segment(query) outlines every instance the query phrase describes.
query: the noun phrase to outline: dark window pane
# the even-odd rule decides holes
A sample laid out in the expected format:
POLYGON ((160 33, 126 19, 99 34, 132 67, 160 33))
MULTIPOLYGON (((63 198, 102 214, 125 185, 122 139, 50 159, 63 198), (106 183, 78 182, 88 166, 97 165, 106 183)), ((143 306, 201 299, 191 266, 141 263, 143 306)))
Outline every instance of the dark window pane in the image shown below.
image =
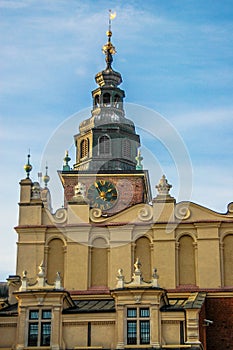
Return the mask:
POLYGON ((32 320, 37 320, 39 317, 39 311, 37 310, 31 310, 29 314, 29 319, 32 320))
POLYGON ((136 321, 128 321, 127 324, 127 344, 137 344, 137 325, 136 321))
POLYGON ((99 153, 102 154, 109 154, 110 152, 110 140, 108 136, 104 135, 99 138, 99 153))
POLYGON ((150 315, 150 313, 149 308, 140 308, 140 317, 149 317, 150 315))
POLYGON ((42 310, 42 319, 51 319, 51 310, 42 310))
POLYGON ((38 336, 38 323, 31 323, 29 324, 28 341, 28 346, 37 346, 38 336))
POLYGON ((140 344, 149 344, 150 342, 150 322, 148 321, 140 321, 140 344))
POLYGON ((137 309, 135 308, 128 308, 127 311, 127 317, 133 318, 137 317, 137 309))
POLYGON ((105 93, 103 96, 103 103, 105 106, 109 106, 110 102, 110 94, 109 93, 105 93))
POLYGON ((41 346, 48 346, 50 345, 51 329, 51 323, 42 323, 41 326, 41 346))

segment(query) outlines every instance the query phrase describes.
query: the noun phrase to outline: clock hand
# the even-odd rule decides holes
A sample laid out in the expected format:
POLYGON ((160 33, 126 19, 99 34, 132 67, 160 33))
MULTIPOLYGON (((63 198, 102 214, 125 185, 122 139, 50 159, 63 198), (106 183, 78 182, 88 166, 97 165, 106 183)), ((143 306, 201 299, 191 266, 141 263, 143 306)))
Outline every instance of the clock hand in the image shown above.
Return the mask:
POLYGON ((97 183, 94 183, 94 184, 96 188, 99 193, 101 192, 99 188, 97 183))

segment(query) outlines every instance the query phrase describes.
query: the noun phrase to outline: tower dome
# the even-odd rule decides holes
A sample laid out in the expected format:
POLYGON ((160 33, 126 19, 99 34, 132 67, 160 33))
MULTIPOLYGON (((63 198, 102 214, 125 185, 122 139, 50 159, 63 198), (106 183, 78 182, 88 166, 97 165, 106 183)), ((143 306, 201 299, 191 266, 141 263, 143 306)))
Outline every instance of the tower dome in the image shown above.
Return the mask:
POLYGON ((125 117, 125 112, 123 106, 123 100, 126 92, 118 87, 122 82, 121 74, 112 68, 113 56, 116 52, 111 40, 112 37, 111 24, 106 34, 108 39, 102 50, 105 55, 106 68, 95 75, 95 80, 98 85, 96 89, 92 91, 93 104, 93 108, 91 112, 91 117, 81 122, 79 126, 79 134, 75 135, 75 141, 77 149, 76 156, 76 163, 73 170, 86 170, 90 171, 103 170, 136 170, 136 162, 135 158, 137 154, 137 150, 140 145, 140 137, 136 134, 134 123, 125 117))

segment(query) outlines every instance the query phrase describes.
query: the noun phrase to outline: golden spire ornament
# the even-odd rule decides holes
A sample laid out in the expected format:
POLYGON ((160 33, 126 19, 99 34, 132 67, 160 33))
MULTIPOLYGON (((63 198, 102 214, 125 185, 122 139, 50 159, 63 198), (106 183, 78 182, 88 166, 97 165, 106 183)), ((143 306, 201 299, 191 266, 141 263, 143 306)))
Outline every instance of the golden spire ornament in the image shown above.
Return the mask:
POLYGON ((103 52, 106 56, 105 60, 107 64, 106 70, 107 69, 111 69, 111 65, 113 61, 112 55, 116 53, 116 49, 115 48, 111 42, 112 31, 111 30, 111 22, 116 16, 116 12, 112 13, 111 9, 110 11, 109 9, 109 27, 107 32, 106 33, 108 38, 108 42, 103 46, 102 50, 103 52))

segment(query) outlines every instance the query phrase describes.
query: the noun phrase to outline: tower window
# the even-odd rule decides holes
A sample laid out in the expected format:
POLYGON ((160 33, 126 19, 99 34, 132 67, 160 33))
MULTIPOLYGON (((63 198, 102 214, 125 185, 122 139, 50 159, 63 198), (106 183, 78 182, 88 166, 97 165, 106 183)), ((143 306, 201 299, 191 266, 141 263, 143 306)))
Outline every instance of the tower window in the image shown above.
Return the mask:
POLYGON ((104 93, 103 98, 103 105, 106 106, 110 106, 110 94, 108 93, 104 93))
POLYGON ((30 310, 29 312, 28 337, 28 346, 36 346, 34 347, 43 346, 50 346, 51 332, 51 322, 52 314, 50 309, 48 310, 41 310, 37 309, 35 310, 30 310))
POLYGON ((119 108, 120 106, 121 99, 119 95, 115 95, 114 98, 114 107, 119 108))
POLYGON ((83 158, 88 156, 89 150, 89 140, 87 139, 85 139, 81 141, 80 147, 81 151, 80 158, 83 158))
POLYGON ((125 139, 124 138, 122 145, 122 153, 123 157, 131 158, 131 144, 129 140, 125 139))
POLYGON ((96 95, 94 101, 94 103, 95 107, 99 107, 99 103, 100 105, 99 101, 100 103, 99 95, 96 95))
POLYGON ((106 135, 104 135, 99 138, 99 154, 102 155, 106 154, 110 154, 110 138, 106 135))
POLYGON ((150 344, 150 312, 149 308, 143 307, 145 308, 128 308, 127 311, 127 345, 133 345, 131 344, 137 345, 150 344))

